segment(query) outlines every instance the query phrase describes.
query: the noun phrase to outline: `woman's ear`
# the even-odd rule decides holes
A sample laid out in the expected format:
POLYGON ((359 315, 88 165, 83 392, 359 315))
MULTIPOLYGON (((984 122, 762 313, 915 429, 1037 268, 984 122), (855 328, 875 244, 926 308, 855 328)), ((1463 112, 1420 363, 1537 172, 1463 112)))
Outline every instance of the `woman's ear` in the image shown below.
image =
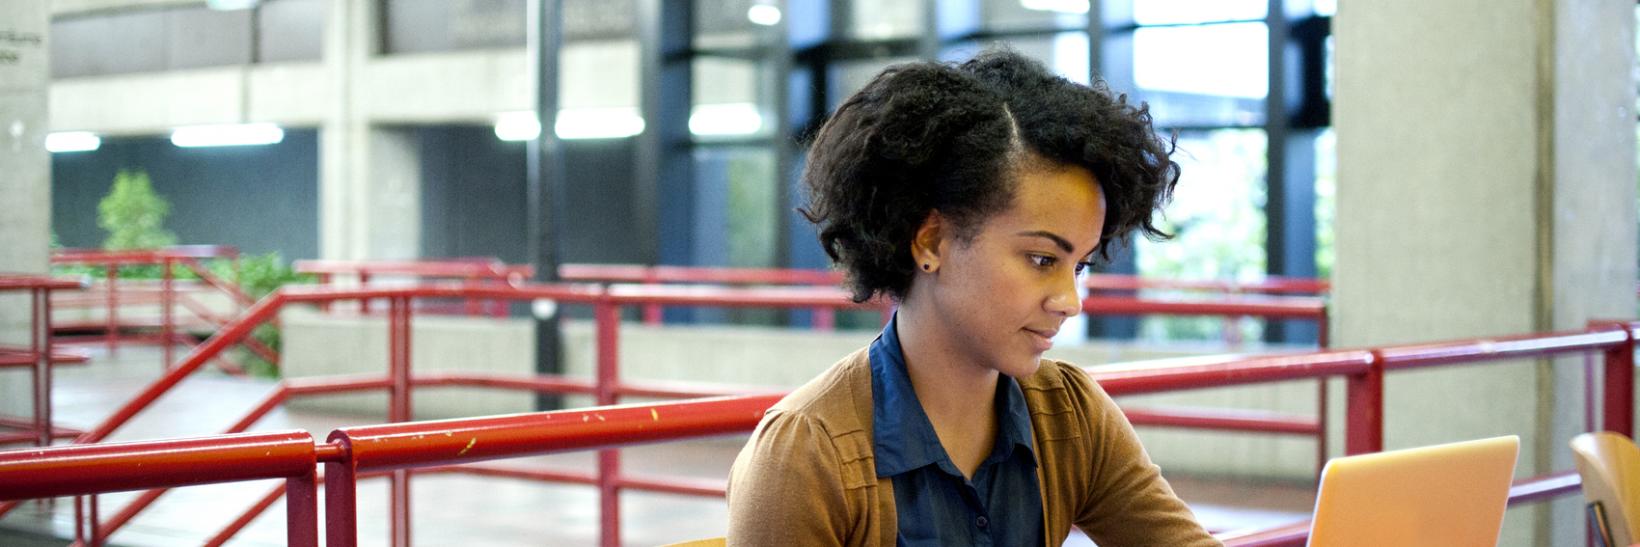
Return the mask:
POLYGON ((950 228, 949 223, 939 211, 935 210, 930 212, 916 231, 911 242, 911 254, 919 271, 926 273, 933 273, 939 269, 943 248, 942 244, 945 234, 950 228))

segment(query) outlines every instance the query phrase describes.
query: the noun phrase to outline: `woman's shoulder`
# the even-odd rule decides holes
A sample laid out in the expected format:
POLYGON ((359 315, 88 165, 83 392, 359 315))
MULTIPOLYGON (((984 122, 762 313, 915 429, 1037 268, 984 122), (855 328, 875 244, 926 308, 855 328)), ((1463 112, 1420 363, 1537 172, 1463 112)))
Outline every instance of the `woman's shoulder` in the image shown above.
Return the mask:
POLYGON ((1046 394, 1056 394, 1063 397, 1085 397, 1089 396, 1104 397, 1104 393, 1084 369, 1068 362, 1043 358, 1035 374, 1019 380, 1022 389, 1028 394, 1035 392, 1046 394))

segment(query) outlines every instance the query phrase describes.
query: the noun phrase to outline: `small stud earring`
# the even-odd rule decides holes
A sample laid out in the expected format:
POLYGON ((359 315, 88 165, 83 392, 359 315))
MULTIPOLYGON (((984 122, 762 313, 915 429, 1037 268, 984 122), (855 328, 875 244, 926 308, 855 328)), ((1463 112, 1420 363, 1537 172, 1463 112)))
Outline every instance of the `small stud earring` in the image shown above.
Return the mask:
POLYGON ((925 264, 922 264, 922 269, 925 271, 931 271, 931 265, 927 263, 923 263, 925 264))

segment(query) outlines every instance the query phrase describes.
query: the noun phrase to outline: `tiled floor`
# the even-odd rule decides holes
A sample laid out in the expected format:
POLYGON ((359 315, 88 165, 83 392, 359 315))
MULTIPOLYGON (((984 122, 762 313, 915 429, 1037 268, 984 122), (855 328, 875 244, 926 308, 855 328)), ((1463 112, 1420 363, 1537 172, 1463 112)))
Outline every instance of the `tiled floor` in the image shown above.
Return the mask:
MULTIPOLYGON (((412 490, 413 540, 417 545, 596 545, 598 532, 597 495, 592 487, 446 474, 416 477, 412 490)), ((271 381, 234 378, 211 372, 199 372, 115 434, 112 441, 213 434, 224 430, 273 386, 271 381)), ((111 537, 115 545, 200 545, 272 487, 270 482, 189 487, 170 492, 111 537)), ((92 427, 160 373, 158 348, 126 347, 110 356, 99 346, 85 346, 94 354, 91 364, 58 368, 53 406, 59 423, 74 427, 92 427)), ((1310 485, 1277 485, 1174 476, 1174 486, 1210 528, 1224 530, 1271 526, 1305 518, 1313 501, 1310 485)), ((722 499, 630 492, 622 496, 623 544, 645 546, 723 534, 726 512, 722 499)), ((623 453, 623 468, 634 473, 662 473, 722 479, 744 437, 628 448, 623 453)), ((359 507, 359 539, 362 546, 387 543, 387 482, 377 479, 361 484, 359 507)), ((254 430, 304 429, 321 438, 336 426, 382 422, 382 416, 334 416, 280 409, 261 421, 254 430)), ((66 538, 71 533, 72 503, 57 503, 53 509, 32 502, 0 520, 0 527, 52 532, 66 538)), ((284 545, 283 506, 281 501, 236 536, 228 545, 284 545)), ((516 460, 506 463, 592 469, 591 452, 516 460)), ((101 510, 105 519, 135 495, 128 493, 101 496, 101 510)), ((1087 538, 1075 533, 1066 545, 1091 545, 1087 538)))

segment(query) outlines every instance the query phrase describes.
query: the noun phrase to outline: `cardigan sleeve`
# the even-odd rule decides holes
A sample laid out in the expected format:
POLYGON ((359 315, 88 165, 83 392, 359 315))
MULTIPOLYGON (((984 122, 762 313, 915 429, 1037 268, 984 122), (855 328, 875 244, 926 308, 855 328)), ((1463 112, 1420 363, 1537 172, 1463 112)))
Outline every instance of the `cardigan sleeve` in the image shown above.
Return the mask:
POLYGON ((1090 492, 1075 516, 1075 524, 1099 545, 1111 547, 1138 546, 1222 546, 1197 521, 1187 505, 1176 496, 1140 443, 1131 425, 1114 401, 1080 369, 1074 369, 1073 379, 1067 384, 1086 405, 1093 468, 1090 492))
POLYGON ((802 415, 775 410, 766 415, 734 462, 728 485, 729 525, 726 544, 733 546, 843 545, 849 534, 850 523, 839 452, 821 424, 802 415))

